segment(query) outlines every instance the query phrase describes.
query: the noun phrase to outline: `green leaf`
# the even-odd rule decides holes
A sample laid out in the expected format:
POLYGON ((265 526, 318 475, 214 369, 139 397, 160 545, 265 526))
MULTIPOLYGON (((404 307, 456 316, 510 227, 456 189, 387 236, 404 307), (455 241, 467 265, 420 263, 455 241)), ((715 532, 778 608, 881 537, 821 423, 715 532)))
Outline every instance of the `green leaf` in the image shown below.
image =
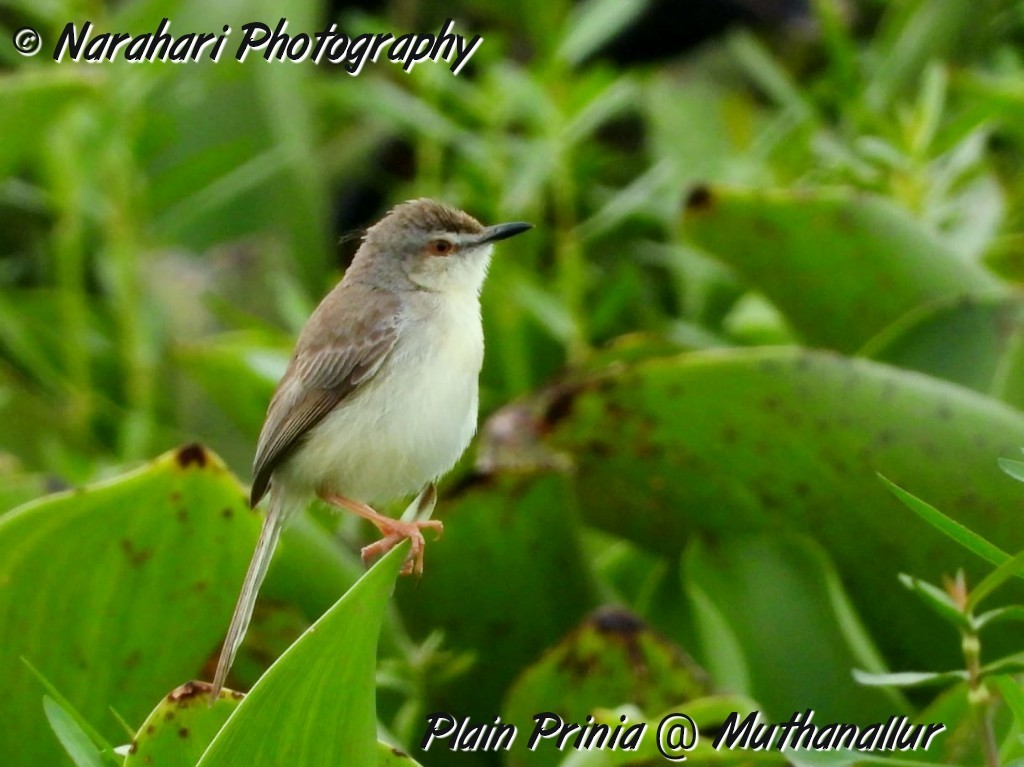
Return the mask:
POLYGON ((957 608, 949 594, 937 586, 905 574, 900 574, 899 579, 904 586, 914 593, 937 614, 943 618, 950 624, 956 627, 966 629, 970 628, 970 623, 964 613, 957 608))
POLYGON ((378 742, 377 747, 377 756, 376 767, 420 767, 420 764, 414 758, 395 747, 383 742, 378 742))
POLYGON ((75 722, 75 727, 83 732, 96 746, 101 751, 113 751, 112 745, 101 735, 95 729, 70 702, 47 678, 40 674, 38 669, 23 657, 22 661, 32 674, 49 694, 43 697, 50 697, 61 710, 65 716, 71 717, 75 722))
POLYGON ((958 543, 969 551, 993 564, 1000 565, 1008 559, 1009 555, 964 525, 951 518, 934 507, 901 488, 880 473, 879 477, 896 497, 926 522, 958 543))
POLYGON ((1019 578, 1024 577, 1024 550, 1015 556, 1005 561, 994 571, 985 577, 978 585, 971 589, 967 602, 967 611, 973 611, 994 591, 1011 578, 1015 577, 1019 578))
POLYGON ((96 81, 77 68, 51 67, 21 71, 17 76, 0 77, 0 100, 4 105, 0 118, 0 134, 5 137, 0 147, 0 177, 6 177, 28 163, 44 144, 40 140, 66 112, 74 108, 75 103, 96 93, 96 81))
POLYGON ((995 685, 1007 705, 1010 709, 1016 722, 1018 730, 1024 730, 1024 688, 1018 680, 1008 675, 995 675, 988 679, 989 683, 995 685))
MULTIPOLYGON (((794 349, 728 349, 623 363, 570 381, 496 414, 491 422, 520 424, 519 433, 544 435, 539 445, 526 447, 571 456, 580 511, 590 523, 665 556, 674 557, 697 535, 713 541, 766 530, 797 531, 816 540, 828 553, 852 603, 887 661, 895 667, 945 668, 961 662, 957 648, 932 612, 897 587, 896 576, 903 571, 934 581, 963 567, 969 583, 977 583, 990 569, 966 557, 961 546, 901 508, 877 477, 877 473, 908 484, 964 527, 1008 547, 1024 548, 1024 532, 1019 525, 1017 484, 1004 481, 993 460, 1024 445, 1024 414, 964 388, 868 361, 794 349)), ((985 648, 998 654, 1020 646, 1009 625, 991 627, 985 648)), ((1024 588, 1015 581, 999 591, 996 606, 1024 598, 1024 588)), ((987 557, 1001 563, 999 548, 978 544, 987 557)), ((488 425, 482 449, 491 450, 488 425)))
POLYGON ((684 577, 686 593, 691 601, 699 644, 704 664, 719 687, 730 690, 753 690, 751 663, 745 654, 743 643, 716 600, 707 593, 698 579, 684 577))
POLYGON ((998 462, 1001 469, 1007 474, 1017 480, 1024 482, 1024 462, 1003 458, 999 458, 998 462))
POLYGON ((982 267, 959 259, 935 234, 888 200, 839 189, 794 192, 787 190, 746 190, 702 187, 690 196, 683 223, 684 233, 690 240, 735 269, 749 285, 761 291, 780 308, 793 328, 808 344, 852 352, 907 313, 937 300, 973 295, 990 295, 999 285, 982 267))
POLYGON ((912 87, 929 61, 947 56, 953 52, 956 41, 971 27, 970 18, 976 7, 970 0, 948 0, 942 3, 924 2, 904 3, 891 6, 874 47, 874 66, 865 98, 875 109, 882 110, 898 95, 912 87))
POLYGON ((967 671, 871 673, 854 668, 853 673, 854 679, 862 685, 870 686, 918 687, 923 686, 944 685, 954 681, 967 680, 967 671))
MULTIPOLYGON (((701 697, 708 691, 705 675, 680 648, 655 632, 629 611, 619 607, 605 607, 600 609, 522 672, 508 693, 502 711, 502 721, 514 724, 523 733, 530 731, 534 725, 533 717, 540 711, 557 711, 564 721, 581 722, 597 708, 612 708, 627 703, 648 711, 657 711, 701 697)), ((539 749, 534 752, 518 749, 509 753, 510 765, 555 765, 562 753, 549 749, 539 749)))
POLYGON ((1024 670, 1024 652, 1019 652, 1001 658, 984 665, 982 669, 982 676, 986 677, 994 674, 1005 673, 1018 673, 1024 670))
POLYGON ((964 298, 939 301, 909 312, 870 340, 858 353, 863 356, 961 384, 1019 406, 1021 394, 1008 384, 1008 378, 1024 355, 1021 338, 1024 333, 1024 298, 1015 294, 1011 296, 964 298))
POLYGON ((566 25, 567 32, 558 49, 557 56, 572 65, 577 65, 590 56, 604 44, 630 25, 633 20, 648 7, 650 0, 587 0, 574 6, 566 25))
POLYGON ((48 696, 43 696, 43 706, 46 717, 49 723, 61 744, 77 767, 105 767, 104 759, 99 748, 79 725, 75 718, 70 714, 58 703, 48 696))
POLYGON ((183 679, 197 675, 221 640, 259 528, 258 516, 248 510, 241 487, 216 456, 195 444, 167 454, 136 471, 108 482, 41 499, 0 517, 0 678, 5 679, 6 693, 0 701, 0 742, 20 742, 19 751, 6 757, 11 767, 56 764, 58 749, 38 704, 39 685, 19 658, 26 657, 110 743, 125 736, 110 711, 111 705, 132 724, 142 721, 156 699, 183 679))
POLYGON ((419 640, 444 627, 444 651, 460 656, 470 652, 477 660, 470 671, 444 683, 433 678, 426 711, 443 710, 492 720, 504 694, 516 675, 599 604, 579 538, 579 524, 568 477, 556 471, 521 472, 505 475, 472 477, 447 493, 442 486, 439 505, 446 526, 444 537, 428 545, 425 576, 416 584, 403 579, 395 594, 411 636, 419 640), (529 603, 529 617, 518 617, 510 611, 508 598, 529 603), (496 648, 500 648, 501 663, 490 663, 496 648))
POLYGON ((242 694, 223 690, 211 706, 210 699, 211 685, 201 682, 190 682, 177 688, 162 699, 139 728, 124 762, 124 767, 140 767, 152 765, 160 767, 194 767, 216 734, 239 704, 242 694))
POLYGON ((1020 605, 1015 605, 1011 606, 998 608, 988 611, 979 615, 974 618, 973 623, 975 629, 980 630, 990 623, 1005 621, 1011 621, 1024 622, 1024 606, 1020 605))
MULTIPOLYGON (((792 702, 801 700, 823 716, 849 721, 883 715, 906 706, 902 701, 856 685, 849 676, 849 667, 869 663, 879 670, 883 669, 873 648, 862 657, 861 648, 872 645, 864 630, 858 627, 854 636, 846 634, 850 627, 836 621, 835 593, 825 587, 825 582, 838 580, 824 552, 806 537, 791 534, 736 536, 710 544, 692 542, 684 557, 684 579, 712 598, 746 657, 750 686, 736 691, 754 698, 775 717, 792 711, 792 702), (800 653, 793 653, 794 643, 800 643, 800 653), (814 637, 814 642, 803 642, 802 637, 814 637)), ((854 612, 841 589, 838 596, 847 611, 854 612)))
POLYGON ((295 767, 312 767, 329 764, 361 765, 373 763, 377 757, 374 673, 378 633, 401 565, 409 546, 403 543, 383 558, 287 651, 271 667, 248 694, 205 752, 197 767, 217 767, 242 764, 257 766, 289 764, 295 767))

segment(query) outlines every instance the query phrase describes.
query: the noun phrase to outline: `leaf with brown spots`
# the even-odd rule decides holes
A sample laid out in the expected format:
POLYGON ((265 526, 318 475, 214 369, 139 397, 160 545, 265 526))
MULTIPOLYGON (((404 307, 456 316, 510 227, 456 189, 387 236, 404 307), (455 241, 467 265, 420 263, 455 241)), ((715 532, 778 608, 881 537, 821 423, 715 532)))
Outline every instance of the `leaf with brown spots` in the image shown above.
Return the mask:
MULTIPOLYGON (((523 672, 510 690, 502 710, 502 721, 514 723, 520 731, 520 738, 526 737, 534 727, 533 715, 541 711, 555 711, 566 722, 582 722, 597 709, 631 704, 646 712, 657 712, 704 696, 708 691, 708 682, 704 673, 680 648, 659 634, 630 612, 620 607, 605 607, 596 611, 523 672)), ((539 748, 534 753, 517 746, 508 755, 510 765, 557 765, 564 754, 553 748, 539 748)))
POLYGON ((19 657, 24 656, 113 744, 125 738, 111 708, 136 725, 169 687, 198 674, 205 659, 220 642, 258 532, 259 518, 247 511, 239 483, 214 454, 194 446, 170 452, 138 470, 87 489, 52 495, 0 516, 0 679, 4 679, 5 693, 0 699, 0 743, 19 742, 19 749, 3 758, 6 767, 27 767, 60 763, 60 747, 50 732, 39 701, 42 691, 19 657), (228 507, 236 510, 228 519, 221 512, 228 507))
POLYGON ((125 759, 124 767, 194 767, 215 735, 241 701, 230 690, 222 690, 214 705, 209 705, 210 684, 202 682, 189 682, 166 695, 143 723, 133 742, 134 747, 125 759))
MULTIPOLYGON (((972 583, 987 572, 985 563, 972 558, 896 502, 876 478, 879 471, 1008 551, 1024 548, 1024 534, 1019 521, 1020 487, 1000 473, 996 458, 1015 456, 1024 442, 1024 413, 960 386, 875 362, 789 348, 714 350, 612 367, 579 384, 568 414, 548 429, 532 427, 549 449, 573 456, 579 513, 591 524, 672 559, 696 536, 711 540, 766 530, 803 532, 816 540, 830 555, 854 604, 892 667, 946 668, 962 660, 940 621, 900 590, 896 578, 901 571, 933 581, 964 566, 972 583)), ((985 643, 993 654, 1019 650, 1019 639, 1008 628, 993 626, 985 643)), ((996 596, 1005 600, 1020 599, 1024 589, 1015 585, 996 596)))

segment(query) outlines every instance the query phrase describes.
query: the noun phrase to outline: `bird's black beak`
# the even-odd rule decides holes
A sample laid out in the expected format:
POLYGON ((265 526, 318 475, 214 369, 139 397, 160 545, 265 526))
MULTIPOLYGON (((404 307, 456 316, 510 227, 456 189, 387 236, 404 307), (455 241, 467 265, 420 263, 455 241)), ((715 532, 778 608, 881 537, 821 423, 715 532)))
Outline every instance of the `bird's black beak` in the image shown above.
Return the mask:
POLYGON ((478 244, 486 244, 509 238, 533 228, 532 224, 524 222, 510 222, 486 227, 477 240, 478 244))

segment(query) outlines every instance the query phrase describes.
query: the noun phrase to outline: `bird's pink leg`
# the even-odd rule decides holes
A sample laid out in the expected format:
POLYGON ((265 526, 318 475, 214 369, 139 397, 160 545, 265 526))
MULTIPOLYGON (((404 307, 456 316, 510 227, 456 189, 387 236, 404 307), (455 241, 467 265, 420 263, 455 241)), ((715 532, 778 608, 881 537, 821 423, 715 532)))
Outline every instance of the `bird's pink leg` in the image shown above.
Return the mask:
POLYGON ((380 540, 363 548, 361 552, 363 562, 367 567, 378 558, 388 552, 402 541, 408 538, 411 543, 411 552, 404 564, 401 572, 405 575, 412 574, 421 575, 423 571, 423 554, 425 543, 422 529, 433 529, 439 538, 443 531, 443 524, 438 520, 413 521, 409 522, 394 519, 376 511, 366 504, 336 494, 320 493, 321 499, 331 505, 346 509, 369 521, 379 529, 383 536, 380 540))

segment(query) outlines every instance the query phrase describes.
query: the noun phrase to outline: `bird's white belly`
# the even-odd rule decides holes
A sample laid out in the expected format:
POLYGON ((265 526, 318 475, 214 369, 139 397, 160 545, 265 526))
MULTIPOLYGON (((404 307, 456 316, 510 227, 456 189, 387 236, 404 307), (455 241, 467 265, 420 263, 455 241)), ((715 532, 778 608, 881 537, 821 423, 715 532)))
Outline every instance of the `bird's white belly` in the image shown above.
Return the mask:
POLYGON ((378 373, 316 426, 299 449, 281 467, 290 485, 304 486, 311 492, 327 491, 368 503, 383 502, 413 493, 451 468, 468 445, 476 431, 478 406, 478 379, 483 353, 483 341, 475 295, 472 308, 455 305, 442 309, 435 322, 424 328, 420 322, 411 322, 378 373))

